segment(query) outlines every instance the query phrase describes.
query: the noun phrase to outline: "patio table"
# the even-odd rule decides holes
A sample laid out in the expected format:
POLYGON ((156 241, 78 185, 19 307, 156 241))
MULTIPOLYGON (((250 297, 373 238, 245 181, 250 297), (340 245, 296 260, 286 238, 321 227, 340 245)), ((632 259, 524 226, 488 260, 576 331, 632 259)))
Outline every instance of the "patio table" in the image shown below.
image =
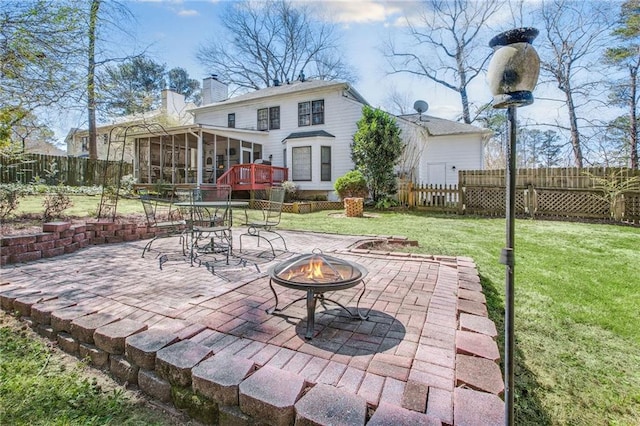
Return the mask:
POLYGON ((240 208, 244 210, 246 216, 246 210, 249 206, 249 202, 245 201, 232 201, 228 202, 222 201, 184 201, 182 202, 177 202, 172 204, 177 207, 198 208, 215 208, 226 207, 227 203, 231 211, 230 222, 231 226, 233 226, 233 209, 237 209, 240 208))

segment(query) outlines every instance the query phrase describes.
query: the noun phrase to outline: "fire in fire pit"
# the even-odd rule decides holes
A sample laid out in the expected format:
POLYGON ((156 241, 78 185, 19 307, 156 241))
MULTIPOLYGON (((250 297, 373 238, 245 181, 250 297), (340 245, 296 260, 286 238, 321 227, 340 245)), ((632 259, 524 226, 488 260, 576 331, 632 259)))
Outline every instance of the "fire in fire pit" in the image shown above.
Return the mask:
POLYGON ((275 298, 275 306, 267 310, 268 313, 284 310, 296 302, 306 298, 302 297, 290 303, 282 309, 278 309, 278 297, 271 283, 275 283, 281 286, 293 289, 306 291, 307 311, 307 331, 305 337, 310 340, 313 336, 316 301, 319 297, 324 301, 330 301, 341 307, 354 318, 366 319, 368 317, 360 313, 359 303, 365 291, 363 280, 367 274, 366 269, 354 263, 322 254, 319 250, 315 250, 310 254, 302 255, 274 266, 269 270, 270 280, 269 284, 275 298), (348 309, 339 303, 324 297, 323 292, 347 289, 355 286, 363 283, 363 289, 358 300, 357 309, 357 315, 352 314, 348 309))

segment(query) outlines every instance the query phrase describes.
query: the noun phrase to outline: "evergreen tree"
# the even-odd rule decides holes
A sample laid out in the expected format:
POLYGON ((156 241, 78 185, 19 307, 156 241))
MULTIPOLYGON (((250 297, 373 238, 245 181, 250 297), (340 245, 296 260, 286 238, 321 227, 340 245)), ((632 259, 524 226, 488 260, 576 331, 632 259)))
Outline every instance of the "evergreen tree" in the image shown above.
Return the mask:
POLYGON ((619 44, 606 50, 605 57, 608 62, 627 72, 627 76, 624 82, 615 86, 610 96, 610 100, 614 103, 626 106, 628 110, 628 125, 629 167, 639 169, 638 152, 638 106, 640 95, 638 88, 638 72, 640 68, 640 0, 628 0, 621 5, 620 21, 613 33, 617 37, 619 44))
POLYGON ((358 129, 353 137, 352 150, 352 159, 357 169, 364 175, 373 199, 376 204, 397 192, 397 184, 394 169, 398 163, 405 145, 400 137, 401 131, 394 118, 384 111, 364 105, 361 118, 357 123, 358 129))

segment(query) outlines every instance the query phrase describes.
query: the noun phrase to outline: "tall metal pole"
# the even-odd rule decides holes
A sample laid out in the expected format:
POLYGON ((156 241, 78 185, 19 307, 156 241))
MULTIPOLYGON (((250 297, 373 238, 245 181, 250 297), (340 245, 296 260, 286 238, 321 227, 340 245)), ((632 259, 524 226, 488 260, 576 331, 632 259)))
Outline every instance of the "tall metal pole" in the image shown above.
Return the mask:
POLYGON ((514 337, 514 269, 515 265, 514 244, 515 201, 516 173, 516 144, 517 106, 511 105, 507 110, 509 131, 508 133, 506 178, 506 247, 502 250, 501 263, 506 264, 505 293, 505 368, 504 374, 505 388, 505 425, 513 426, 514 422, 514 350, 515 346, 514 337))
POLYGON ((527 27, 513 29, 497 35, 488 44, 495 50, 487 71, 487 77, 493 96, 493 108, 507 108, 508 130, 508 142, 506 152, 506 246, 501 253, 500 262, 506 266, 505 289, 505 356, 504 380, 505 384, 505 425, 514 426, 514 351, 515 347, 514 324, 514 270, 515 266, 514 243, 515 209, 517 116, 515 111, 518 107, 532 104, 534 100, 532 92, 537 82, 540 65, 540 59, 531 44, 539 32, 534 28, 527 27))

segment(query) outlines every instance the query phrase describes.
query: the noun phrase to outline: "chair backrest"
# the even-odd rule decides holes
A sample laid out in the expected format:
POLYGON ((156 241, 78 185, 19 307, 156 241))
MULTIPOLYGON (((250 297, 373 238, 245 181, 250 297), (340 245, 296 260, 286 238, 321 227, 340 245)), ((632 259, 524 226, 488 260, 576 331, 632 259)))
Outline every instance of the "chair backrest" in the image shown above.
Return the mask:
MULTIPOLYGON (((179 187, 174 190, 173 202, 186 203, 191 203, 192 199, 193 188, 181 188, 179 187)), ((188 221, 191 219, 191 208, 187 206, 181 206, 174 210, 178 213, 177 219, 188 221)))
POLYGON ((208 222, 209 226, 222 227, 231 227, 230 204, 232 188, 227 185, 204 185, 193 190, 192 195, 194 202, 215 202, 216 206, 210 206, 194 207, 195 220, 199 222, 202 227, 204 222, 208 222))
POLYGON ((201 201, 210 201, 229 202, 231 198, 231 194, 232 190, 231 186, 225 185, 203 185, 193 191, 193 196, 194 200, 201 201))
POLYGON ((265 219, 268 225, 275 226, 279 224, 285 195, 285 189, 282 187, 277 187, 275 186, 270 188, 269 201, 268 206, 264 209, 265 219))
POLYGON ((139 193, 140 199, 143 206, 148 226, 152 227, 157 225, 157 221, 155 212, 156 208, 155 202, 151 198, 148 190, 140 190, 139 193))

